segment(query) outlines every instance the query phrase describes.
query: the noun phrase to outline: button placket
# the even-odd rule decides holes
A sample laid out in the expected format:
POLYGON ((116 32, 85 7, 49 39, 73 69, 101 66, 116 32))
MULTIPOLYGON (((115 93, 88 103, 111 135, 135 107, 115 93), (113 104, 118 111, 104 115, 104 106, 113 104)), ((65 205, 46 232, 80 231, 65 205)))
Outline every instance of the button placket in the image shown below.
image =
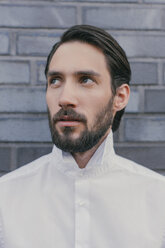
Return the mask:
POLYGON ((77 179, 75 182, 75 248, 86 248, 90 247, 90 212, 89 189, 89 181, 80 179, 77 179))

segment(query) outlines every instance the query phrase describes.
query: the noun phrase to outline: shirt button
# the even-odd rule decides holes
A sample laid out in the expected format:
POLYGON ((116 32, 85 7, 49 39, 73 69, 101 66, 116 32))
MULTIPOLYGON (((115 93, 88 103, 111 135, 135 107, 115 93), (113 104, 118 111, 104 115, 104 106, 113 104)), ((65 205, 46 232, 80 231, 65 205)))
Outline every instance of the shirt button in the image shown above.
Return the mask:
POLYGON ((82 200, 80 201, 79 202, 79 206, 84 206, 85 204, 86 203, 82 200))

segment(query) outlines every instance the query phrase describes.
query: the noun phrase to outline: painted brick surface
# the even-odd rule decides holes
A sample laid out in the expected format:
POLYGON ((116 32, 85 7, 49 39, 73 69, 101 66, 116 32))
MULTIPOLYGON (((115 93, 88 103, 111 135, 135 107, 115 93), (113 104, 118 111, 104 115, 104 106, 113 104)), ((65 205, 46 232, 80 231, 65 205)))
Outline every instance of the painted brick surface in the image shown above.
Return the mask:
POLYGON ((165 3, 164 0, 143 0, 145 4, 146 3, 151 3, 160 4, 158 3, 162 4, 160 3, 164 4, 165 3))
POLYGON ((136 90, 131 90, 130 98, 128 104, 126 108, 126 112, 138 112, 139 108, 139 100, 140 102, 139 92, 136 90))
POLYGON ((17 53, 20 55, 30 55, 45 56, 49 53, 53 45, 59 40, 58 36, 54 36, 32 35, 21 35, 18 37, 17 46, 17 53))
POLYGON ((5 33, 0 33, 0 54, 8 54, 9 52, 9 34, 5 33))
POLYGON ((160 29, 165 27, 163 27, 162 18, 162 9, 145 7, 134 7, 132 6, 131 8, 127 6, 128 7, 117 7, 119 8, 113 7, 90 7, 92 8, 86 7, 84 9, 84 14, 83 19, 84 23, 98 26, 106 28, 121 29, 160 29))
POLYGON ((51 141, 47 118, 47 116, 45 117, 35 116, 37 117, 30 116, 32 117, 20 117, 17 116, 13 117, 0 117, 0 138, 1 142, 49 142, 51 141))
POLYGON ((0 112, 46 112, 46 108, 45 91, 45 86, 44 89, 39 89, 35 87, 28 88, 22 87, 16 88, 10 87, 6 88, 2 87, 0 89, 0 112))
POLYGON ((28 163, 29 163, 34 160, 38 158, 51 152, 52 150, 52 146, 51 144, 48 148, 47 146, 45 147, 41 146, 37 147, 36 146, 24 147, 19 147, 17 150, 17 163, 18 167, 19 167, 28 163))
POLYGON ((128 141, 136 141, 134 142, 141 141, 141 142, 148 141, 165 142, 165 117, 159 116, 161 117, 155 116, 157 117, 150 117, 146 116, 148 117, 141 117, 135 118, 137 117, 131 118, 126 118, 125 121, 125 140, 128 141))
MULTIPOLYGON (((82 0, 78 0, 80 2, 89 2, 93 3, 91 2, 105 3, 105 2, 108 3, 117 3, 115 2, 120 3, 135 3, 139 1, 137 0, 85 0, 87 1, 82 0)), ((66 0, 66 3, 68 1, 69 3, 70 0, 66 0)), ((77 0, 73 0, 75 2, 77 2, 77 0)))
POLYGON ((165 85, 165 65, 164 63, 163 72, 163 81, 165 85))
POLYGON ((71 26, 75 24, 76 22, 76 11, 74 7, 64 6, 60 6, 52 4, 44 5, 40 4, 35 6, 36 5, 24 5, 4 4, 6 5, 1 4, 0 7, 0 26, 3 27, 17 27, 30 28, 28 27, 35 28, 62 28, 71 26))
POLYGON ((41 61, 43 62, 38 62, 37 65, 37 82, 40 83, 45 83, 46 82, 45 73, 44 74, 45 69, 46 61, 45 62, 41 61))
POLYGON ((126 52, 127 56, 132 57, 143 57, 148 58, 146 57, 164 58, 165 56, 165 49, 163 49, 163 47, 165 43, 165 34, 160 34, 154 35, 150 33, 149 34, 136 32, 138 33, 134 34, 130 34, 130 33, 123 35, 118 35, 116 36, 116 40, 119 42, 122 47, 126 52))
POLYGON ((160 90, 147 89, 146 91, 145 89, 145 111, 148 112, 156 112, 156 113, 160 112, 164 113, 165 109, 165 90, 160 89, 160 90))
MULTIPOLYGON (((29 83, 30 81, 30 69, 29 64, 30 63, 21 61, 22 62, 16 61, 0 61, 0 83, 29 83)), ((1 91, 0 93, 1 95, 1 91)))
POLYGON ((116 146, 116 148, 115 149, 117 154, 119 154, 124 157, 132 160, 138 163, 151 169, 158 170, 162 170, 164 169, 165 153, 165 145, 163 146, 158 145, 150 146, 142 145, 144 146, 134 145, 130 145, 125 147, 123 146, 116 146))
POLYGON ((157 84, 158 80, 158 65, 156 63, 138 62, 132 62, 131 65, 132 75, 131 84, 157 84))
POLYGON ((0 147, 0 171, 4 171, 5 172, 10 171, 11 155, 11 148, 4 147, 0 147))

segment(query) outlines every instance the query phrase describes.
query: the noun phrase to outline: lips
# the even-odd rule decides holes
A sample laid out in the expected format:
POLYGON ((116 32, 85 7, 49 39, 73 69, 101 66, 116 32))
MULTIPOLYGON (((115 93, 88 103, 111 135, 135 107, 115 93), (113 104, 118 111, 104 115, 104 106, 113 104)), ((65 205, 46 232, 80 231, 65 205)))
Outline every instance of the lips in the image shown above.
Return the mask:
POLYGON ((81 121, 79 119, 71 116, 66 116, 68 115, 60 117, 58 121, 81 121))
POLYGON ((81 121, 77 118, 70 116, 60 116, 62 117, 58 118, 57 122, 59 126, 64 127, 73 127, 77 126, 80 122, 81 121))

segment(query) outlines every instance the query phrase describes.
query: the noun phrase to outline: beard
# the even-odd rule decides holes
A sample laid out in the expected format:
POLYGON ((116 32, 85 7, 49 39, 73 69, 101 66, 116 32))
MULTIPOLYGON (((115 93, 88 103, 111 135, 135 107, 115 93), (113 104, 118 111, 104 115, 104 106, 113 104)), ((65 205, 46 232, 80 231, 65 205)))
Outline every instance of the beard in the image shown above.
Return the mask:
POLYGON ((64 110, 62 107, 52 118, 49 110, 48 108, 48 113, 49 125, 52 138, 52 142, 60 149, 66 152, 74 153, 83 152, 84 152, 90 149, 95 146, 106 133, 112 124, 113 122, 113 110, 112 112, 113 104, 113 97, 112 97, 106 106, 103 107, 97 114, 95 118, 94 123, 90 130, 87 126, 87 121, 86 117, 82 114, 78 114, 73 108, 68 108, 64 110), (65 116, 65 115, 77 120, 84 124, 84 130, 80 132, 79 137, 75 139, 72 138, 72 135, 75 129, 75 127, 67 127, 67 126, 62 128, 62 136, 57 129, 55 124, 60 120, 60 117, 65 116))

